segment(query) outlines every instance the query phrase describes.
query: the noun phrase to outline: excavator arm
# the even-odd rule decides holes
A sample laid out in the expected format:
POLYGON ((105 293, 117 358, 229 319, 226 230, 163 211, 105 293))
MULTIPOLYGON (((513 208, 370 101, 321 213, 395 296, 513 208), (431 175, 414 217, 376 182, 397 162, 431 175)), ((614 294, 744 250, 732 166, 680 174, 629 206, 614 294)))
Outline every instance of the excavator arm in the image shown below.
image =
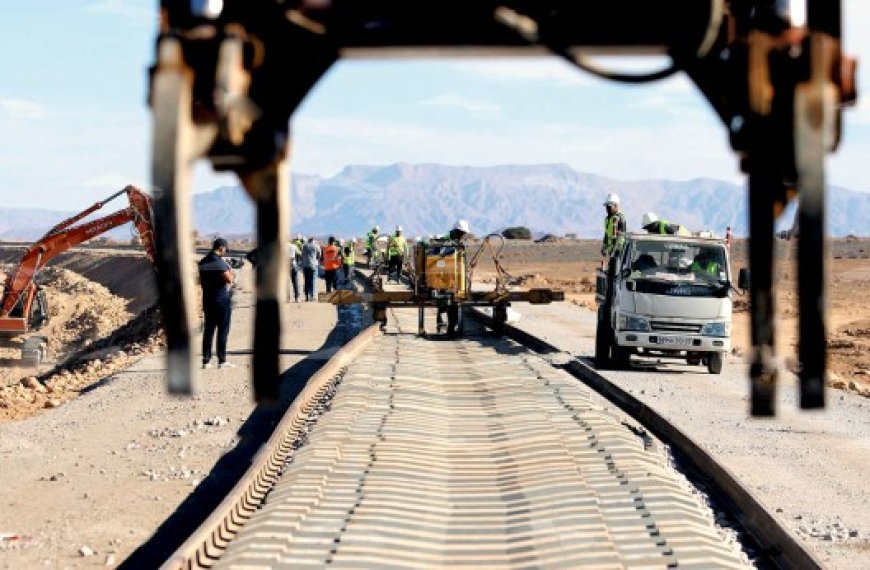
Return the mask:
POLYGON ((37 296, 37 287, 34 281, 40 269, 56 256, 82 243, 128 222, 133 223, 149 258, 153 261, 154 255, 151 198, 133 186, 129 186, 56 225, 26 251, 18 265, 6 278, 0 313, 0 333, 27 333, 32 304, 37 296), (126 194, 129 201, 128 207, 103 217, 79 225, 78 222, 122 194, 126 194))

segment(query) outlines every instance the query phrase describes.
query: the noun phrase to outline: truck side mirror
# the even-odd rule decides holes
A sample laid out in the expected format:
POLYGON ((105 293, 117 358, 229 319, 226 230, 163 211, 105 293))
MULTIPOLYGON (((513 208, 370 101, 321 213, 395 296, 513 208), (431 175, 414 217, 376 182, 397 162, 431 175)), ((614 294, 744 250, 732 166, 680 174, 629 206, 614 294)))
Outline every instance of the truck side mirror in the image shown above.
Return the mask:
POLYGON ((750 289, 750 270, 747 268, 740 268, 738 276, 738 288, 744 291, 750 289))

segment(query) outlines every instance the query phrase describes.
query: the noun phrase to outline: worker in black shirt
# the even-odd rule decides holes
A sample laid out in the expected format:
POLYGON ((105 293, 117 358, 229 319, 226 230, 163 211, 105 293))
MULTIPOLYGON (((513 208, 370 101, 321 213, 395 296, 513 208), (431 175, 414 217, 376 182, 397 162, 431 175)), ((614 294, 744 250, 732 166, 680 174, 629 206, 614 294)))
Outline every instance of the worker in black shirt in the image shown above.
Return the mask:
POLYGON ((231 302, 230 287, 234 282, 235 276, 231 267, 223 258, 226 253, 228 244, 224 238, 218 238, 213 241, 212 250, 199 261, 198 266, 203 298, 203 308, 205 317, 202 346, 202 369, 211 368, 212 340, 217 329, 217 346, 218 368, 235 367, 230 363, 226 363, 226 349, 231 317, 231 302))

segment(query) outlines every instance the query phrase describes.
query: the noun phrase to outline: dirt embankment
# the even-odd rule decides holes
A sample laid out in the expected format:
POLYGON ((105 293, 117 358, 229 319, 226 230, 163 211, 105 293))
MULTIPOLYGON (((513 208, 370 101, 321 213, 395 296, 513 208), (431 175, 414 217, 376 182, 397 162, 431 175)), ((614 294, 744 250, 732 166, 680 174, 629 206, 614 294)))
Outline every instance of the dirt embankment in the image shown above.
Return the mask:
MULTIPOLYGON (((154 304, 156 296, 150 262, 141 255, 107 252, 71 252, 59 257, 57 262, 39 272, 38 282, 44 287, 48 305, 49 320, 40 330, 33 332, 47 339, 48 359, 36 369, 22 366, 20 360, 20 348, 14 339, 0 350, 0 421, 27 417, 44 408, 57 407, 97 381, 129 366, 143 355, 158 349, 162 344, 157 312, 146 308, 154 304)), ((0 259, 17 261, 23 250, 18 248, 0 250, 0 259)), ((7 271, 13 267, 8 263, 4 265, 7 271)))

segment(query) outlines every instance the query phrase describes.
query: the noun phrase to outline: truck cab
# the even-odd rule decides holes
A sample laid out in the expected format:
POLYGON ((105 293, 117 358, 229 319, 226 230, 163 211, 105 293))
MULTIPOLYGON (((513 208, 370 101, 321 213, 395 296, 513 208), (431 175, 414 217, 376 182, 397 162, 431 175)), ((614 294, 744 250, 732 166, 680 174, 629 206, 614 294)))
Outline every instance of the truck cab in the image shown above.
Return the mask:
POLYGON ((685 360, 690 365, 705 364, 710 373, 721 374, 725 352, 731 349, 731 328, 732 314, 730 261, 725 241, 714 237, 663 235, 629 233, 610 259, 607 267, 598 271, 596 282, 596 299, 598 310, 595 353, 596 364, 600 367, 627 368, 632 356, 685 360))

